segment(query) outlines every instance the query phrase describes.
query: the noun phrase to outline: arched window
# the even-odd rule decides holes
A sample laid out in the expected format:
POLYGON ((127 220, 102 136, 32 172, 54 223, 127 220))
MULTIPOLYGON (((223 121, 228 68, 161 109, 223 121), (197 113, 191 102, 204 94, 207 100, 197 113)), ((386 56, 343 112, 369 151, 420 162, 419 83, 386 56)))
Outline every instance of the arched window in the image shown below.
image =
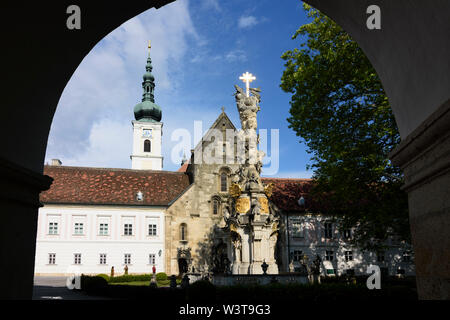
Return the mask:
POLYGON ((186 241, 187 239, 187 225, 184 223, 183 222, 180 226, 180 240, 182 241, 186 241))
POLYGON ((217 199, 213 199, 213 204, 212 208, 213 210, 213 214, 216 215, 219 213, 219 201, 217 199))
POLYGON ((144 152, 151 152, 151 144, 150 140, 145 140, 144 143, 144 152))
POLYGON ((228 191, 227 180, 227 174, 224 172, 222 172, 220 176, 220 187, 221 185, 220 190, 222 192, 226 192, 228 191))

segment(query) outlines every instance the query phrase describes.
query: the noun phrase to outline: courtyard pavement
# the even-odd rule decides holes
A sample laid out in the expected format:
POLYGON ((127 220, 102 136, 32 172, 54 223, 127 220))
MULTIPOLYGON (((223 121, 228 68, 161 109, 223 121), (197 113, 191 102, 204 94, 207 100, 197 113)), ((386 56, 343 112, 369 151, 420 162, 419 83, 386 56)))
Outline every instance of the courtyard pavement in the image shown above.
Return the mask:
POLYGON ((75 290, 69 290, 66 286, 66 277, 60 277, 34 276, 33 300, 104 300, 109 299, 104 297, 92 296, 87 295, 82 292, 75 290))

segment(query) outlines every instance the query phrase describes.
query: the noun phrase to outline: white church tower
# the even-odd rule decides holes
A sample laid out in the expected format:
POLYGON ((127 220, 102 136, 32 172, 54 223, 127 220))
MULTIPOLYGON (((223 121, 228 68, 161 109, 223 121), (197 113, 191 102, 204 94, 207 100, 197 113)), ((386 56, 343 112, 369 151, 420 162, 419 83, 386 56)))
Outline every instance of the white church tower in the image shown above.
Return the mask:
POLYGON ((162 170, 163 165, 162 148, 162 131, 163 123, 161 122, 162 114, 161 108, 155 102, 154 97, 155 79, 151 72, 152 68, 150 53, 151 45, 149 41, 149 53, 145 72, 142 85, 144 91, 142 101, 134 107, 135 120, 132 121, 133 129, 133 152, 130 157, 132 162, 132 169, 153 170, 162 170))

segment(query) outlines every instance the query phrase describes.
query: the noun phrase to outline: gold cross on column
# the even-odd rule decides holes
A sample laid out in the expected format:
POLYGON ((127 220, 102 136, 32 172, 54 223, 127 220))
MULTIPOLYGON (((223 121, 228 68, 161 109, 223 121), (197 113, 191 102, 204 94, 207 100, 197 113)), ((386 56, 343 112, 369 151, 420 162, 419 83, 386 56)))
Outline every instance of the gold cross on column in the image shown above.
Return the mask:
POLYGON ((250 83, 254 80, 256 80, 256 77, 251 74, 252 73, 246 72, 240 77, 238 78, 241 80, 245 83, 246 83, 246 96, 249 97, 249 87, 250 83))

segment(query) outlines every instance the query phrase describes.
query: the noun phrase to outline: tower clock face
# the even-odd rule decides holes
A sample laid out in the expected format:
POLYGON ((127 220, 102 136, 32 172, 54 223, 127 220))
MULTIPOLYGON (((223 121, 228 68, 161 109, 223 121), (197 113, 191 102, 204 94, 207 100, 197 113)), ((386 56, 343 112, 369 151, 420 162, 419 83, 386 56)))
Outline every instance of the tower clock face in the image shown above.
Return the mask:
POLYGON ((143 129, 143 137, 150 138, 151 138, 152 134, 152 130, 150 129, 143 129))

